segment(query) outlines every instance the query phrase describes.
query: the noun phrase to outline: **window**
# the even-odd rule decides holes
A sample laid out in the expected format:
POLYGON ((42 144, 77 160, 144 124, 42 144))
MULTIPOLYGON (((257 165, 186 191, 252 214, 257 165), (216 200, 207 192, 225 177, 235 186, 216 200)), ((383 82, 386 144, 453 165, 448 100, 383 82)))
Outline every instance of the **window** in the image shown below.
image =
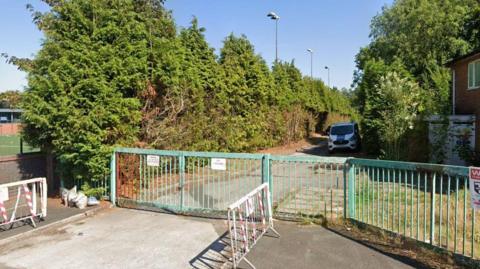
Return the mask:
POLYGON ((480 60, 468 64, 468 89, 480 88, 480 60))
POLYGON ((333 126, 331 129, 331 134, 334 135, 344 135, 353 133, 353 125, 342 125, 338 126, 333 126))

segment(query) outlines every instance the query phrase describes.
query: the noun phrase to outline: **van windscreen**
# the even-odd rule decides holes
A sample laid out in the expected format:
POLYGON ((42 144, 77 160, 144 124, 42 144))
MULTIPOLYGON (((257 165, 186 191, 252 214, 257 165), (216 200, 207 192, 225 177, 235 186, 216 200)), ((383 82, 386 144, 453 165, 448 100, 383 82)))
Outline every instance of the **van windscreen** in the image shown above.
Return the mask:
POLYGON ((330 133, 333 135, 344 135, 353 133, 353 125, 343 125, 341 126, 333 126, 330 133))

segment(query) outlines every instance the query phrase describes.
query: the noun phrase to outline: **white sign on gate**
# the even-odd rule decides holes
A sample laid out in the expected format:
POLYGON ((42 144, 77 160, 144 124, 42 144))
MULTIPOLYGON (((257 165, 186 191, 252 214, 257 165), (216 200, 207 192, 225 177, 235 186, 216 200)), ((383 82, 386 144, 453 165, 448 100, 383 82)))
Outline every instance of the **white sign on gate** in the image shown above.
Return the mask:
POLYGON ((469 172, 470 184, 471 202, 472 208, 476 209, 474 210, 480 209, 480 167, 470 167, 469 172))
POLYGON ((212 158, 211 161, 211 169, 214 170, 226 170, 226 159, 222 158, 212 158))
POLYGON ((160 158, 158 155, 147 155, 147 166, 153 166, 157 167, 159 166, 160 158))
POLYGON ((9 200, 9 197, 8 188, 4 187, 6 188, 0 188, 0 202, 1 202, 9 200))

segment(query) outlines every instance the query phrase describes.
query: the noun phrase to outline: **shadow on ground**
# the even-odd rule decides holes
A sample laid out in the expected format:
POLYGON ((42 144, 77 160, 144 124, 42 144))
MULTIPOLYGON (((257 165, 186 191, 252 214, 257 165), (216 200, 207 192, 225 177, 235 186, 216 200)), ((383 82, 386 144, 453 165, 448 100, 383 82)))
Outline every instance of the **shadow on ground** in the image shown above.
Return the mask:
MULTIPOLYGON (((258 268, 350 268, 354 269, 371 268, 429 268, 423 264, 410 258, 389 253, 354 238, 349 237, 335 230, 315 225, 302 225, 294 222, 276 221, 275 225, 281 234, 280 238, 269 232, 253 247, 246 257, 258 268)), ((226 232, 221 235, 195 257, 189 261, 191 267, 197 269, 210 269, 231 268, 229 240, 229 234, 226 232)), ((242 260, 238 268, 246 269, 251 267, 242 260)))
POLYGON ((226 232, 221 235, 206 248, 195 257, 188 262, 192 268, 199 269, 209 268, 210 269, 223 268, 225 264, 229 261, 228 251, 229 245, 229 234, 230 233, 226 232))
POLYGON ((403 255, 395 254, 384 250, 381 248, 391 248, 391 246, 387 244, 383 244, 371 242, 367 239, 363 240, 356 238, 350 235, 346 232, 330 228, 325 228, 329 231, 349 240, 353 241, 366 247, 382 254, 405 264, 411 266, 415 268, 431 268, 431 267, 419 261, 409 257, 403 255))
MULTIPOLYGON (((332 231, 317 225, 302 225, 298 223, 281 221, 275 221, 275 227, 281 235, 280 238, 265 236, 257 243, 246 257, 258 268, 333 268, 370 269, 377 268, 381 269, 386 268, 422 268, 421 264, 415 263, 410 260, 406 260, 398 256, 391 256, 353 240, 351 240, 332 231)), ((250 268, 243 260, 238 268, 250 268)))

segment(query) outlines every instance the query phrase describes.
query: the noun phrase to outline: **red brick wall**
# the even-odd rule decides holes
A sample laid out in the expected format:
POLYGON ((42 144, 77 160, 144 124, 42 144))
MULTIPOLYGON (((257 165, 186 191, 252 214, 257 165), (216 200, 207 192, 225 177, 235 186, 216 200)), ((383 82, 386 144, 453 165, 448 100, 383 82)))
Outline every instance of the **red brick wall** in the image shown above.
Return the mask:
POLYGON ((10 156, 0 157, 0 184, 38 177, 46 177, 46 158, 44 154, 29 154, 25 155, 10 156))
POLYGON ((468 90, 468 64, 473 61, 480 59, 480 53, 454 63, 451 67, 455 72, 455 114, 474 114, 476 117, 476 150, 480 152, 480 89, 468 90))
POLYGON ((20 133, 21 124, 17 123, 7 123, 5 124, 0 124, 0 135, 15 135, 20 133))

